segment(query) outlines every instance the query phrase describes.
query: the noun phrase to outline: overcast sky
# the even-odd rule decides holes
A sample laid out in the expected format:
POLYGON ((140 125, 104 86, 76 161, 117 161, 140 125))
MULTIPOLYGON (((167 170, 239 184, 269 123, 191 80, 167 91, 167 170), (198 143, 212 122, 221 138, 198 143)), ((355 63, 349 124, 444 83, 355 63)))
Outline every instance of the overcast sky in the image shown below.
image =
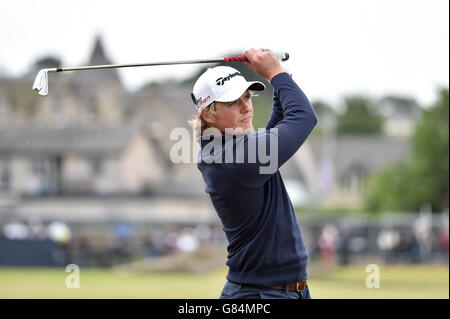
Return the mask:
MULTIPOLYGON (((60 58, 65 66, 84 65, 89 57, 95 36, 101 34, 106 51, 114 63, 127 63, 220 57, 231 51, 241 52, 250 47, 283 50, 290 53, 289 70, 310 99, 320 99, 336 105, 345 95, 363 93, 376 97, 388 94, 400 94, 416 98, 421 104, 428 104, 435 99, 437 86, 448 86, 449 70, 449 0, 380 0, 250 1, 246 0, 210 1, 127 1, 85 0, 71 1, 43 0, 35 1, 15 0, 2 2, 0 6, 0 73, 16 76, 23 74, 36 59, 52 54, 60 58)), ((150 80, 156 81, 174 77, 185 78, 199 67, 190 65, 123 69, 119 72, 128 89, 136 89, 150 80)))

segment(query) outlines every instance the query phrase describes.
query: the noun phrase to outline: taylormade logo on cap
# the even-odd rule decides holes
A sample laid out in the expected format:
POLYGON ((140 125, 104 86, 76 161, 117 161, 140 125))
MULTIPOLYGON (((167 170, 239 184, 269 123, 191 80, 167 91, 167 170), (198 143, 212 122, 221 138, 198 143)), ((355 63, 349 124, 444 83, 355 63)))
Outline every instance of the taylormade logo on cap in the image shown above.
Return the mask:
POLYGON ((191 96, 193 101, 196 105, 196 107, 199 112, 215 101, 222 102, 230 102, 238 99, 247 90, 261 91, 265 90, 264 84, 258 81, 247 81, 238 70, 227 66, 217 66, 219 67, 210 68, 201 75, 195 83, 191 96))
POLYGON ((226 77, 225 78, 221 77, 220 78, 216 80, 216 84, 219 85, 223 85, 225 82, 226 81, 230 80, 232 77, 237 76, 243 76, 238 72, 234 72, 236 73, 230 74, 226 77))

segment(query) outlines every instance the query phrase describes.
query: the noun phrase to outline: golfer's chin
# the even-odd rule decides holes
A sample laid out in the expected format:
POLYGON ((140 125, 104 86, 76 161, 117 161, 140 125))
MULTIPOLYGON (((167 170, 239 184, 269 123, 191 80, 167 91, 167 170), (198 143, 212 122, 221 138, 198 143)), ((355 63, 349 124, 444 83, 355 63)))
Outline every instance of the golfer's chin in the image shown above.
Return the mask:
POLYGON ((246 135, 253 133, 254 131, 253 125, 250 122, 250 125, 247 125, 241 126, 234 130, 239 134, 246 135))
POLYGON ((247 135, 254 132, 254 129, 252 124, 251 122, 249 123, 242 124, 242 123, 231 128, 226 128, 220 132, 222 132, 222 134, 241 135, 247 135))

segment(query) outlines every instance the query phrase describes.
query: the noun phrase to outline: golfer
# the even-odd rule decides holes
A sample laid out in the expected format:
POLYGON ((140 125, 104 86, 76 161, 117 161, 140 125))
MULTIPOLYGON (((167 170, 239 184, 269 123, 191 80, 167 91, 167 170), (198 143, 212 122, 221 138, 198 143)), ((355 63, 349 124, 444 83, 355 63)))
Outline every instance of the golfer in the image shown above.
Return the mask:
POLYGON ((270 51, 251 49, 243 53, 249 61, 244 64, 257 74, 268 80, 274 89, 272 114, 264 130, 254 131, 252 123, 253 112, 252 91, 261 91, 265 89, 264 83, 247 81, 236 69, 226 66, 220 66, 209 69, 199 77, 194 86, 192 96, 199 114, 191 124, 197 125, 201 147, 199 154, 198 165, 206 185, 206 189, 221 221, 229 243, 227 262, 229 269, 226 283, 219 298, 275 298, 304 299, 311 298, 306 280, 308 255, 293 207, 278 169, 300 148, 317 123, 317 117, 306 96, 270 51))

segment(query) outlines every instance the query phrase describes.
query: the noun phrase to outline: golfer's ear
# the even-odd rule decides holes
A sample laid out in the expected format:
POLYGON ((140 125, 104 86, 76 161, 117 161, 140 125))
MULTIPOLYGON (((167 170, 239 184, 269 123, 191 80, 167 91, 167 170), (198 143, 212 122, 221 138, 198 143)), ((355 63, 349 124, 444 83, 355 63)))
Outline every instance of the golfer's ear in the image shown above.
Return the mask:
POLYGON ((209 123, 214 123, 215 121, 215 117, 211 115, 211 114, 208 108, 205 108, 201 110, 201 115, 204 120, 209 123))

